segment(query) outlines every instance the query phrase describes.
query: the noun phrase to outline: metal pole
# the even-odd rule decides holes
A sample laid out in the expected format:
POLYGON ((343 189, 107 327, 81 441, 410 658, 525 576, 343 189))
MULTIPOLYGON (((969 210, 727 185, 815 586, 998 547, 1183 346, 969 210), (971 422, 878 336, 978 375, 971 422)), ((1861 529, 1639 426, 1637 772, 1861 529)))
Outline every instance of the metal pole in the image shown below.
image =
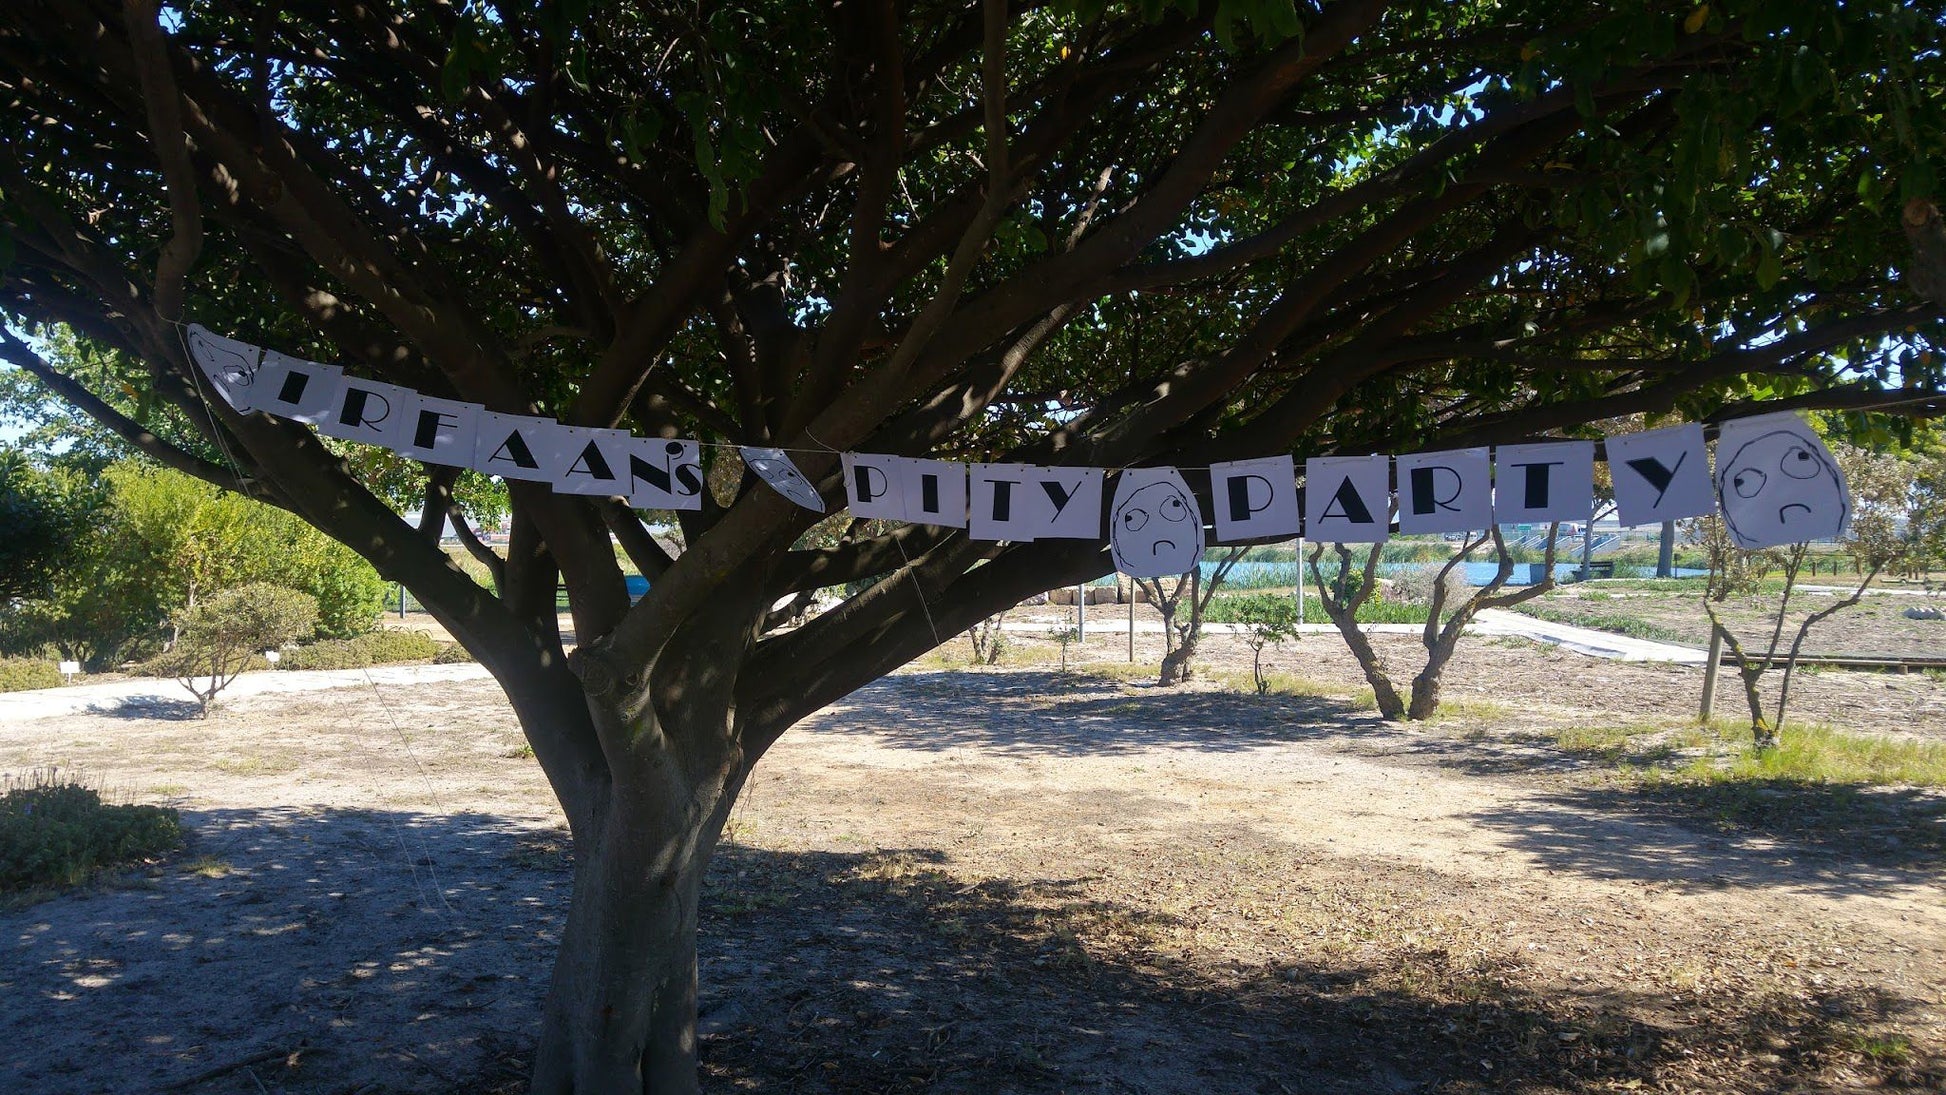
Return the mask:
POLYGON ((1086 634, 1086 589, 1085 585, 1077 585, 1076 590, 1077 624, 1077 641, 1085 644, 1086 634))
POLYGON ((1304 537, 1300 534, 1296 539, 1296 581, 1295 585, 1296 607, 1296 623, 1301 628, 1305 622, 1305 589, 1304 566, 1304 537))
POLYGON ((1128 661, 1132 664, 1136 659, 1136 643, 1135 639, 1136 625, 1136 592, 1138 587, 1132 578, 1129 584, 1128 609, 1128 661))
POLYGON ((399 618, 403 621, 406 617, 406 593, 405 588, 402 583, 398 583, 399 605, 399 618))
POLYGON ((1721 632, 1713 627, 1707 657, 1703 690, 1700 707, 1699 721, 1705 723, 1710 721, 1722 647, 1721 632))

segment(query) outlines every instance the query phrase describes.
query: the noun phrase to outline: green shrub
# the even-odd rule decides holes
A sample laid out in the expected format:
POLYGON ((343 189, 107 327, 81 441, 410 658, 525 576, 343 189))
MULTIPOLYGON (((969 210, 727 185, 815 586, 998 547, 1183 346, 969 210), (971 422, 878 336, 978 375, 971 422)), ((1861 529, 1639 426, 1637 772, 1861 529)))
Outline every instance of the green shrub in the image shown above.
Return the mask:
POLYGON ((103 804, 96 790, 50 770, 38 771, 21 780, 7 779, 5 795, 0 795, 0 893, 14 894, 39 889, 73 886, 85 881, 98 869, 159 854, 182 843, 181 820, 176 810, 152 806, 103 804))
POLYGON ((441 645, 423 631, 381 630, 349 639, 320 641, 283 652, 278 668, 296 670, 335 670, 430 661, 441 655, 441 645))
POLYGON ((438 652, 433 659, 434 664, 458 664, 473 663, 475 660, 471 653, 459 642, 440 644, 438 652))
POLYGON ((0 693, 56 687, 64 683, 62 676, 54 662, 35 658, 0 658, 0 693))
POLYGON ((216 697, 243 672, 262 662, 262 654, 314 632, 318 613, 316 599, 309 594, 264 583, 250 583, 218 592, 175 616, 181 632, 173 647, 153 663, 165 674, 174 678, 197 699, 205 718, 213 706, 216 697))

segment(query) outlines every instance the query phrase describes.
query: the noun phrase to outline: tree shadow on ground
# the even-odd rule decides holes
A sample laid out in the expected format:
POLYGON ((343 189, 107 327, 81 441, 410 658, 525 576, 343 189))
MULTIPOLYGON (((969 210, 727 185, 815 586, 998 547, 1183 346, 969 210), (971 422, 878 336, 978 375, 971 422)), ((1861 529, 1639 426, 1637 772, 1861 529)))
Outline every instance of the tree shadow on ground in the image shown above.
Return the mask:
MULTIPOLYGON (((1153 908, 1099 897, 1084 878, 1030 882, 960 880, 931 849, 852 854, 787 854, 732 847, 720 857, 705 923, 704 1068, 714 1088, 801 1092, 990 1091, 1235 1092, 1608 1091, 1638 1083, 1645 1089, 1791 1090, 1850 1053, 1860 1024, 1904 1017, 1927 1002, 1856 991, 1805 997, 1780 992, 1727 1007, 1639 992, 1593 996, 1538 983, 1514 961, 1423 950, 1394 962, 1387 947, 1322 959, 1283 955, 1251 967, 1165 942, 1178 925, 1153 908), (1787 1030, 1785 1051, 1767 1048, 1787 1030)), ((1874 1078, 1913 1091, 1942 1074, 1940 1061, 1909 1061, 1874 1078)))
POLYGON ((82 890, 0 915, 8 1007, 0 1008, 0 1090, 65 1093, 185 1091, 199 1093, 318 1092, 451 1090, 509 1043, 531 1044, 534 1016, 568 894, 568 876, 551 868, 563 862, 564 837, 547 828, 488 815, 289 808, 182 810, 189 845, 177 856, 144 869, 108 875, 82 890))
POLYGON ((972 747, 1002 755, 1099 756, 1169 748, 1214 752, 1240 751, 1300 740, 1385 733, 1383 719, 1331 698, 1152 688, 1132 692, 1101 678, 1039 671, 1011 671, 1003 673, 907 673, 866 686, 798 732, 871 734, 893 747, 939 752, 972 747))
MULTIPOLYGON (((1157 903, 1083 877, 1027 881, 958 878, 940 849, 805 853, 726 845, 711 870, 701 926, 703 1068, 712 1088, 797 1092, 1206 1092, 1605 1091, 1639 1080, 1645 1088, 1793 1090, 1839 1064, 1856 1070, 1858 1033, 1925 1003, 1839 988, 1680 1003, 1646 993, 1596 996, 1544 983, 1512 959, 1410 947, 1393 938, 1338 950, 1263 951, 1248 965, 1200 944, 1157 903)), ((547 826, 480 815, 289 809, 188 811, 195 842, 183 858, 113 884, 0 916, 10 998, 23 1005, 0 1010, 0 1038, 20 1051, 0 1065, 0 1088, 47 1093, 175 1090, 210 1095, 262 1092, 514 1092, 522 1089, 570 877, 565 834, 547 826)), ((1868 1076, 1884 1090, 1920 1089, 1943 1076, 1940 1061, 1907 1057, 1868 1076)))
POLYGON ((101 703, 90 704, 85 710, 86 714, 103 717, 136 720, 178 721, 193 721, 203 717, 202 707, 196 701, 149 695, 135 695, 115 698, 101 703))
POLYGON ((1513 847, 1536 856, 1549 870, 1602 878, 1731 887, 1787 885, 1836 894, 1867 893, 1935 879, 1946 853, 1946 795, 1918 788, 1880 788, 1770 780, 1729 783, 1656 783, 1634 788, 1605 786, 1567 788, 1473 816, 1473 821, 1502 834, 1513 847))

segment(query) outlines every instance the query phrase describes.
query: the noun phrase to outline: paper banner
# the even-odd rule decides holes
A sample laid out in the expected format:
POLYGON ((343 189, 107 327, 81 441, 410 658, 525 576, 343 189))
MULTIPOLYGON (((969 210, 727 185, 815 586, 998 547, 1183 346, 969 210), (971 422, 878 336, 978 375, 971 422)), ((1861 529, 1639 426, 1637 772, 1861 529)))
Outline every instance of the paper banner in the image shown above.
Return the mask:
POLYGON ((1218 542, 1264 539, 1295 536, 1301 528, 1294 460, 1289 455, 1213 464, 1210 469, 1216 534, 1218 542))
POLYGON ((1382 455, 1355 457, 1312 458, 1305 463, 1305 535, 1316 542, 1381 543, 1389 538, 1389 457, 1382 455))
POLYGON ((1039 488, 1033 488, 1036 470, 1032 465, 975 463, 969 467, 968 531, 970 537, 976 540, 1026 542, 1034 540, 1036 531, 1045 527, 1044 512, 1037 498, 1039 488))
POLYGON ((1399 532, 1405 535, 1484 531, 1494 524, 1490 457, 1488 449, 1481 447, 1438 452, 1409 454, 1396 457, 1399 532))
POLYGON ((626 454, 631 435, 621 430, 559 425, 543 443, 545 451, 536 454, 542 465, 550 474, 550 486, 557 492, 582 495, 623 496, 628 493, 626 454))
POLYGON ((1587 441, 1560 442, 1496 447, 1494 455, 1496 471, 1493 517, 1497 524, 1542 523, 1559 521, 1586 522, 1592 515, 1594 494, 1593 475, 1594 444, 1587 441))
MULTIPOLYGON (((670 438, 647 438, 625 435, 625 441, 612 464, 623 473, 629 505, 636 509, 701 510, 705 486, 698 441, 670 438)), ((608 443, 603 441, 603 452, 609 453, 608 443)))
POLYGON ((1847 485, 1833 457, 1815 433, 1793 413, 1782 413, 1737 420, 1724 424, 1718 441, 1716 482, 1725 523, 1736 546, 1750 550, 1840 536, 1848 523, 1850 507, 1847 485))
POLYGON ((1042 524, 1035 537, 1098 540, 1102 539, 1102 505, 1105 470, 1097 468, 1075 467, 1042 467, 1034 469, 1043 510, 1042 524))
MULTIPOLYGON (((634 437, 622 431, 563 426, 547 418, 486 412, 479 405, 426 396, 396 385, 347 377, 340 368, 261 349, 191 324, 184 338, 196 368, 221 399, 240 411, 260 410, 314 426, 326 436, 380 445, 409 458, 549 484, 563 493, 624 495, 635 508, 699 510, 706 490, 697 441, 634 437)), ((1841 535, 1849 518, 1850 499, 1837 463, 1812 430, 1793 414, 1772 414, 1725 425, 1711 479, 1701 429, 1693 424, 1607 439, 1619 513, 1626 524, 1645 524, 1707 513, 1720 504, 1735 543, 1758 548, 1841 535)), ((855 516, 968 528, 974 539, 1098 538, 1104 469, 997 464, 967 466, 955 462, 853 453, 842 455, 847 497, 855 516)), ((1413 454, 1396 460, 1402 533, 1469 532, 1488 524, 1587 520, 1593 508, 1593 443, 1571 441, 1500 447, 1492 453, 1490 500, 1485 449, 1413 454)), ((1301 504, 1295 497, 1294 462, 1286 455, 1230 462, 1210 468, 1218 533, 1223 540, 1277 539, 1296 531, 1301 508, 1305 534, 1319 541, 1383 542, 1390 522, 1391 459, 1376 455, 1310 459, 1301 504)), ((1134 469, 1121 476, 1109 518, 1118 567, 1145 577, 1184 573, 1202 551, 1204 534, 1196 499, 1175 469, 1134 469), (1194 536, 1142 534, 1135 526, 1188 513, 1194 536)), ((758 477, 800 506, 825 513, 822 497, 782 449, 750 447, 738 450, 758 477)))
POLYGON ((211 385, 225 402, 238 411, 248 412, 254 409, 252 394, 253 382, 260 363, 261 351, 256 346, 214 334, 198 324, 190 324, 186 339, 191 356, 211 385))
POLYGON ((480 417, 472 466, 481 473, 508 479, 544 482, 551 482, 552 473, 542 458, 554 455, 553 431, 559 426, 552 419, 487 411, 480 417))
POLYGON ((401 386, 346 376, 326 413, 317 423, 317 431, 325 436, 377 445, 397 451, 405 444, 411 420, 410 409, 419 399, 418 393, 401 386))
POLYGON ((1109 518, 1111 553, 1116 570, 1131 577, 1162 577, 1186 574, 1198 565, 1205 544, 1201 512, 1194 495, 1175 467, 1126 469, 1120 476, 1109 518))
POLYGON ((901 480, 905 457, 879 454, 844 453, 841 457, 849 510, 853 516, 862 519, 906 520, 906 509, 901 480))
POLYGON ((255 410, 266 412, 293 421, 315 425, 323 421, 336 404, 344 383, 343 370, 336 366, 317 363, 266 350, 253 385, 252 404, 255 410))
POLYGON ((801 507, 820 513, 826 512, 823 501, 815 488, 797 467, 785 451, 779 448, 744 446, 738 450, 747 466, 776 491, 801 507))
POLYGON ((473 464, 479 423, 485 407, 477 404, 420 395, 408 409, 409 425, 399 451, 401 455, 433 464, 470 468, 473 464))
POLYGON ((912 458, 903 462, 900 486, 906 521, 945 527, 964 528, 967 522, 968 481, 966 465, 955 462, 912 458))
POLYGON ((1644 525, 1699 516, 1713 512, 1716 504, 1702 427, 1694 423, 1667 428, 1606 438, 1607 457, 1620 521, 1623 525, 1644 525))

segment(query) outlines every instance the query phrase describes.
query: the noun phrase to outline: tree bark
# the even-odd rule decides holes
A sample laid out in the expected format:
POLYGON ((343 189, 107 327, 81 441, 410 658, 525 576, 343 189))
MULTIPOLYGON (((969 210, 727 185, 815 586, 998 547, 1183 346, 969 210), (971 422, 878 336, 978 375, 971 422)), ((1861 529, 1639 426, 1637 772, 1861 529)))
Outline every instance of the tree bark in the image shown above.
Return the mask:
POLYGON ((1193 674, 1193 665, 1198 639, 1196 635, 1185 635, 1161 660, 1159 685, 1170 686, 1190 680, 1193 674))
POLYGON ((598 723, 626 719, 639 745, 623 763, 635 769, 631 777, 601 784, 585 810, 570 809, 576 863, 571 903, 546 1002, 531 1090, 549 1095, 621 1092, 690 1095, 699 1091, 696 1025, 698 986, 696 937, 700 891, 711 855, 747 772, 726 717, 727 705, 707 696, 675 705, 645 705, 648 713, 629 718, 592 695, 588 701, 598 723))

